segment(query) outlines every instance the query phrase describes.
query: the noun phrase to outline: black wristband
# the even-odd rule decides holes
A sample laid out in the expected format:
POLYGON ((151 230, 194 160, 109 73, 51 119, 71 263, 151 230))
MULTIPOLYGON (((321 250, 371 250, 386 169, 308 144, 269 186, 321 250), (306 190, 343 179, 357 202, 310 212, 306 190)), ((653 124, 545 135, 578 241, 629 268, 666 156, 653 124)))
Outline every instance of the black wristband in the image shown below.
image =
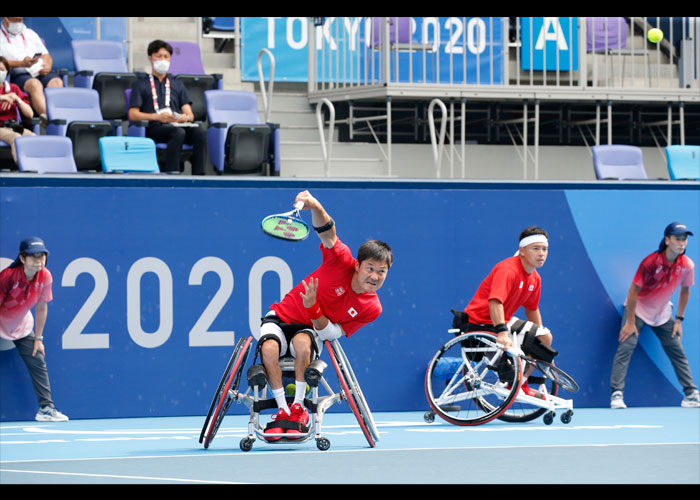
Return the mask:
POLYGON ((675 319, 678 321, 682 321, 681 322, 684 320, 684 316, 679 316, 677 315, 675 319))
POLYGON ((494 330, 496 333, 505 332, 503 331, 507 332, 508 330, 508 328, 506 324, 505 323, 501 323, 494 326, 494 330))
POLYGON ((331 217, 329 221, 329 222, 323 225, 324 226, 316 227, 314 225, 314 230, 318 233, 322 233, 331 229, 334 225, 334 221, 331 217))

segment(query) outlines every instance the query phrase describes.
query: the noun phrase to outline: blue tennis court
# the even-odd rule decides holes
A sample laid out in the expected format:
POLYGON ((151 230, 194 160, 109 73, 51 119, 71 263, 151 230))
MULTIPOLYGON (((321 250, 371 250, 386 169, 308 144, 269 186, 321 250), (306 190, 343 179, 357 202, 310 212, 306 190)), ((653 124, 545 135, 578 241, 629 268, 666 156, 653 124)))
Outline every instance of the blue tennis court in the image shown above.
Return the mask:
POLYGON ((544 425, 541 419, 523 424, 494 422, 474 427, 458 427, 437 419, 433 424, 424 423, 422 412, 373 413, 381 438, 376 448, 369 448, 352 413, 329 413, 324 420, 323 433, 332 442, 329 451, 318 451, 313 440, 300 444, 274 445, 256 441, 251 452, 240 451, 239 440, 246 435, 248 415, 227 415, 211 447, 206 450, 197 442, 204 417, 80 420, 63 423, 7 422, 0 425, 0 484, 268 484, 279 481, 279 470, 284 484, 617 484, 700 484, 700 410, 663 407, 620 410, 600 409, 577 409, 570 424, 544 425))

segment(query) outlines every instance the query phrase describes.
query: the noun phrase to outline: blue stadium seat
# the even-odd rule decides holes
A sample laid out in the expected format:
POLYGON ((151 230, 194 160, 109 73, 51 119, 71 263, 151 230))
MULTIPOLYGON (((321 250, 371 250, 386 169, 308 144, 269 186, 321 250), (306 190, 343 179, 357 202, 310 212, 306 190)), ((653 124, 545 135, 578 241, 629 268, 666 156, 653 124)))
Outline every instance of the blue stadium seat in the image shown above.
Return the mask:
POLYGON ((95 89, 67 87, 69 88, 45 88, 48 121, 46 127, 46 135, 59 135, 68 137, 72 141, 74 158, 79 171, 101 171, 100 151, 98 141, 100 137, 112 135, 121 135, 121 121, 111 122, 103 119, 100 107, 100 96, 95 89))
POLYGON ((43 135, 45 136, 28 136, 18 137, 15 141, 19 170, 23 172, 54 173, 77 173, 77 168, 73 156, 73 149, 71 141, 67 137, 43 135))
POLYGON ((278 154, 279 138, 279 127, 275 124, 265 124, 260 120, 256 95, 252 92, 227 90, 210 90, 205 92, 209 125, 207 132, 211 161, 218 173, 265 175, 269 173, 274 174, 279 172, 278 154), (274 172, 267 172, 270 166, 274 172))
POLYGON ((124 50, 121 43, 104 40, 73 40, 71 43, 75 70, 74 87, 93 88, 100 93, 100 105, 103 117, 110 120, 116 119, 125 120, 127 113, 127 104, 124 98, 124 90, 130 88, 136 78, 136 74, 128 71, 124 50))
POLYGON ((597 179, 617 179, 640 180, 648 178, 643 163, 643 156, 641 148, 635 146, 623 145, 600 145, 592 147, 593 153, 593 160, 595 172, 597 179))
POLYGON ((102 161, 102 168, 105 173, 123 172, 160 173, 160 170, 157 162, 155 142, 152 139, 143 137, 134 137, 120 136, 118 137, 106 137, 100 138, 99 143, 102 161))
POLYGON ((672 145, 665 148, 666 152, 669 175, 671 180, 700 180, 700 146, 692 145, 672 145))

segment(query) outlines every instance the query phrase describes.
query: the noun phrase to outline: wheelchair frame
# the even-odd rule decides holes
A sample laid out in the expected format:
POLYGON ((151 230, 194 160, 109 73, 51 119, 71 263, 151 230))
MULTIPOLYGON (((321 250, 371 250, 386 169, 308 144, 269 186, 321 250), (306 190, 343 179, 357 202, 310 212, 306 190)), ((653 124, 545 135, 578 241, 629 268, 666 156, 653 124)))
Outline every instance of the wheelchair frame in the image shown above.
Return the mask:
MULTIPOLYGON (((556 396, 560 386, 575 393, 578 389, 576 382, 562 370, 548 363, 531 359, 521 351, 517 337, 513 334, 513 347, 506 350, 496 340, 495 334, 488 332, 471 332, 457 335, 445 343, 432 358, 426 371, 425 384, 426 395, 431 409, 424 414, 424 420, 429 423, 433 422, 436 414, 448 422, 458 425, 479 425, 497 419, 509 422, 527 422, 544 415, 543 422, 548 425, 552 423, 557 411, 564 410, 560 417, 562 423, 570 423, 573 413, 573 401, 556 396), (543 377, 529 376, 528 381, 538 384, 542 398, 527 395, 520 390, 525 367, 533 364, 542 372, 543 377), (453 366, 445 372, 449 380, 442 388, 440 381, 446 379, 441 373, 449 363, 453 366), (502 369, 504 363, 511 366, 512 370, 502 369), (545 387, 548 381, 551 388, 545 387)), ((458 334, 461 330, 451 328, 450 333, 458 334)))
MULTIPOLYGON (((373 418, 350 364, 338 340, 325 341, 326 350, 337 375, 340 388, 336 394, 321 373, 328 366, 323 362, 314 364, 306 371, 305 378, 310 388, 310 397, 303 400, 310 416, 307 432, 295 433, 293 438, 289 440, 288 435, 279 433, 265 433, 260 423, 260 413, 265 410, 278 408, 274 398, 268 398, 266 376, 262 381, 260 377, 252 376, 249 369, 247 379, 248 385, 245 391, 239 389, 253 339, 250 337, 239 340, 230 359, 211 404, 198 441, 203 444, 205 449, 209 447, 216 434, 225 414, 233 402, 245 404, 250 412, 247 435, 238 443, 242 451, 250 451, 257 438, 269 444, 300 444, 315 438, 317 447, 321 451, 330 449, 330 440, 322 434, 322 423, 325 412, 334 404, 346 399, 370 447, 375 447, 379 437, 373 418), (319 395, 319 385, 325 389, 326 395, 319 395), (280 438, 272 442, 267 438, 280 438)), ((294 374, 294 360, 290 357, 282 357, 280 363, 283 374, 294 374)), ((293 402, 293 397, 287 397, 287 403, 293 402)), ((263 373, 262 365, 252 365, 260 367, 263 373)))

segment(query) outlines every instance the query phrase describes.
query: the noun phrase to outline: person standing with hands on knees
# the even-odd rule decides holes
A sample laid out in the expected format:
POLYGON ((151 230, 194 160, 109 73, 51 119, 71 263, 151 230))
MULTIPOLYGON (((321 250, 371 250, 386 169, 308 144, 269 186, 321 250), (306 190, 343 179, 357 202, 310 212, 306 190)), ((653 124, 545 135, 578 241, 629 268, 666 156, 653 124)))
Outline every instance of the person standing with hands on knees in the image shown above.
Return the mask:
POLYGON ((684 312, 689 300, 690 288, 694 283, 694 262, 685 253, 688 237, 693 235, 683 223, 673 222, 666 227, 658 250, 645 257, 640 264, 627 294, 617 348, 613 362, 611 376, 611 409, 623 409, 627 407, 623 398, 626 375, 632 355, 637 345, 640 332, 645 325, 649 325, 659 339, 664 350, 672 364, 679 382, 683 388, 684 398, 681 402, 681 407, 700 407, 700 399, 682 343, 684 312), (680 286, 679 301, 675 318, 673 319, 671 297, 680 286))
MULTIPOLYGON (((320 355, 323 341, 352 335, 361 328, 378 318, 383 309, 376 292, 382 287, 393 261, 392 249, 385 243, 377 240, 370 240, 361 245, 355 259, 347 245, 338 238, 334 221, 318 200, 306 190, 296 195, 295 204, 302 200, 304 209, 312 212, 312 224, 321 241, 322 264, 295 287, 278 303, 272 304, 256 337, 270 387, 278 406, 278 412, 264 432, 274 434, 284 433, 294 440, 294 433, 299 434, 308 423, 309 415, 304 406, 306 387, 304 372, 309 365, 313 352, 320 355), (294 365, 296 389, 294 403, 289 407, 285 398, 279 359, 289 353, 295 359, 294 365)), ((282 437, 270 437, 269 441, 278 440, 282 437)))
POLYGON ((47 303, 52 300, 52 275, 46 267, 48 252, 43 241, 36 236, 21 241, 18 258, 0 273, 0 337, 13 342, 29 371, 40 408, 35 417, 36 421, 67 421, 68 417, 55 409, 52 398, 47 367, 45 360, 45 347, 43 343, 43 334, 47 316, 47 303), (36 323, 30 311, 36 305, 36 323))

